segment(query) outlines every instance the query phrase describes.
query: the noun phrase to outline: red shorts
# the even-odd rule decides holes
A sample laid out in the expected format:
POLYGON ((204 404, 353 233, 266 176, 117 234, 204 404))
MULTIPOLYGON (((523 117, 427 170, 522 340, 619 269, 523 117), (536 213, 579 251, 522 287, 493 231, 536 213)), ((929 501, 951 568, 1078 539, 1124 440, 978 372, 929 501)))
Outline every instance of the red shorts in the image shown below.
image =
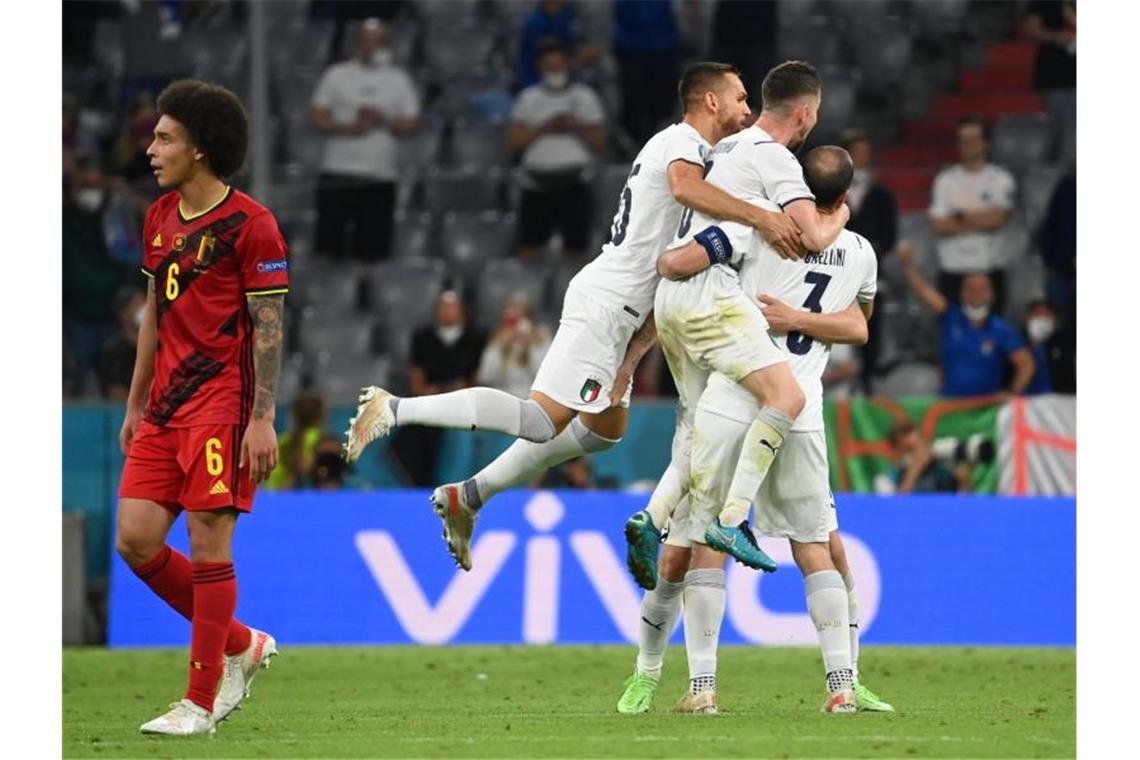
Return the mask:
POLYGON ((243 430, 238 425, 220 424, 173 428, 161 428, 143 419, 131 443, 123 469, 118 497, 152 500, 175 512, 185 509, 192 511, 205 511, 233 507, 244 512, 251 511, 256 487, 250 479, 248 462, 240 471, 237 467, 243 430))

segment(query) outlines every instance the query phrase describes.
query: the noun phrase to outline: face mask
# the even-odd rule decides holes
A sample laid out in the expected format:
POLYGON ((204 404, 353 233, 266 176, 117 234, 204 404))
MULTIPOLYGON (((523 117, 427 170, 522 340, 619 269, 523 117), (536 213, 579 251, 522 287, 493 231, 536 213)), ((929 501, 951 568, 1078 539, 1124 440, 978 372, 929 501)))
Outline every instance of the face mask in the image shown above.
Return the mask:
POLYGON ((392 60, 392 53, 390 49, 386 48, 381 48, 374 51, 370 57, 370 63, 375 66, 387 66, 391 64, 392 60))
POLYGON ((450 346, 456 343, 462 335, 463 331, 463 326, 458 326, 436 327, 436 333, 439 338, 446 346, 450 346))
POLYGON ((141 306, 135 313, 133 317, 133 321, 136 328, 140 328, 144 318, 146 309, 145 306, 141 306))
POLYGON ((860 185, 869 183, 871 179, 871 170, 864 168, 860 169, 854 169, 852 183, 854 185, 860 185))
POLYGON ((543 74, 543 83, 547 88, 557 90, 563 89, 567 86, 569 79, 569 74, 565 71, 561 72, 552 72, 543 74))
POLYGON ((990 312, 990 305, 985 305, 975 306, 963 305, 963 310, 968 319, 973 322, 983 322, 988 316, 990 312))
POLYGON ((88 212, 93 212, 97 210, 102 206, 104 197, 104 191, 100 188, 84 188, 76 192, 75 201, 79 208, 88 212))
POLYGON ((1047 340, 1054 333, 1055 325, 1053 318, 1040 316, 1029 319, 1027 325, 1027 329, 1030 339, 1035 343, 1041 343, 1047 340))

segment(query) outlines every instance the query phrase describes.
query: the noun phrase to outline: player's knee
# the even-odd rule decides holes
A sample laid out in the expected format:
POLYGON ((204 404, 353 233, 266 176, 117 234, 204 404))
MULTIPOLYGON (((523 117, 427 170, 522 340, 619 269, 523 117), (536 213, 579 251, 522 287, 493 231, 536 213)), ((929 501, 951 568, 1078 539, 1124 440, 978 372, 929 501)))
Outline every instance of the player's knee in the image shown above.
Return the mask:
POLYGON ((679 551, 675 552, 666 550, 661 553, 658 564, 658 576, 672 583, 681 582, 689 568, 689 553, 685 551, 679 551))
POLYGON ((587 428, 579 418, 575 418, 570 424, 573 433, 582 449, 588 453, 595 453, 607 450, 620 442, 621 438, 612 439, 604 437, 587 428))
POLYGON ((535 443, 544 443, 552 439, 559 432, 554 422, 540 404, 532 398, 521 402, 520 427, 520 438, 535 443))
POLYGON ((120 523, 117 528, 115 539, 115 547, 118 554, 129 566, 134 567, 145 563, 158 554, 164 546, 164 538, 154 536, 132 525, 120 523))

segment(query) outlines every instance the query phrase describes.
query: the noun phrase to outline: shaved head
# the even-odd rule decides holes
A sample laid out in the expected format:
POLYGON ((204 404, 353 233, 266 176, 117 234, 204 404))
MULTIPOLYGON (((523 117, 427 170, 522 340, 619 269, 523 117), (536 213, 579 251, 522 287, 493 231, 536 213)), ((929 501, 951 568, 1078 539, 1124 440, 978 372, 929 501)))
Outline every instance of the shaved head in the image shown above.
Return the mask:
POLYGON ((829 209, 838 205, 842 200, 852 181, 854 168, 853 162, 848 151, 841 147, 832 145, 818 146, 810 151, 803 160, 803 165, 805 180, 809 188, 816 197, 816 203, 820 208, 829 209))

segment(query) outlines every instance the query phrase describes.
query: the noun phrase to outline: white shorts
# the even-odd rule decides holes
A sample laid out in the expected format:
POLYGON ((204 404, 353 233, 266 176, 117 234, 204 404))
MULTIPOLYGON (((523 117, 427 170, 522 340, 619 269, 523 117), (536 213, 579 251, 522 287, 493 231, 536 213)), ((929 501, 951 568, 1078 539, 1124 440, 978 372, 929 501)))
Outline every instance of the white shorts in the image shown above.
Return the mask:
MULTIPOLYGON (((765 536, 784 537, 802 543, 827 542, 830 532, 839 528, 830 486, 825 433, 820 431, 789 432, 753 502, 752 524, 755 531, 765 536)), ((691 475, 688 498, 681 503, 671 519, 667 544, 685 547, 704 542, 705 531, 723 507, 749 423, 725 417, 700 406, 696 412, 691 459, 691 475)))
MULTIPOLYGON (((634 319, 609 307, 590 301, 572 281, 566 292, 558 329, 534 379, 532 391, 541 392, 563 406, 580 412, 599 413, 609 407, 609 397, 619 366, 624 358, 630 340, 638 327, 634 319)), ((632 388, 632 381, 621 402, 624 407, 629 407, 632 388)))
POLYGON ((719 371, 737 383, 751 373, 788 360, 788 356, 769 334, 767 322, 757 305, 744 294, 735 273, 722 267, 713 267, 683 281, 662 280, 657 289, 655 300, 655 315, 658 337, 677 388, 682 416, 691 416, 712 372, 719 371))

